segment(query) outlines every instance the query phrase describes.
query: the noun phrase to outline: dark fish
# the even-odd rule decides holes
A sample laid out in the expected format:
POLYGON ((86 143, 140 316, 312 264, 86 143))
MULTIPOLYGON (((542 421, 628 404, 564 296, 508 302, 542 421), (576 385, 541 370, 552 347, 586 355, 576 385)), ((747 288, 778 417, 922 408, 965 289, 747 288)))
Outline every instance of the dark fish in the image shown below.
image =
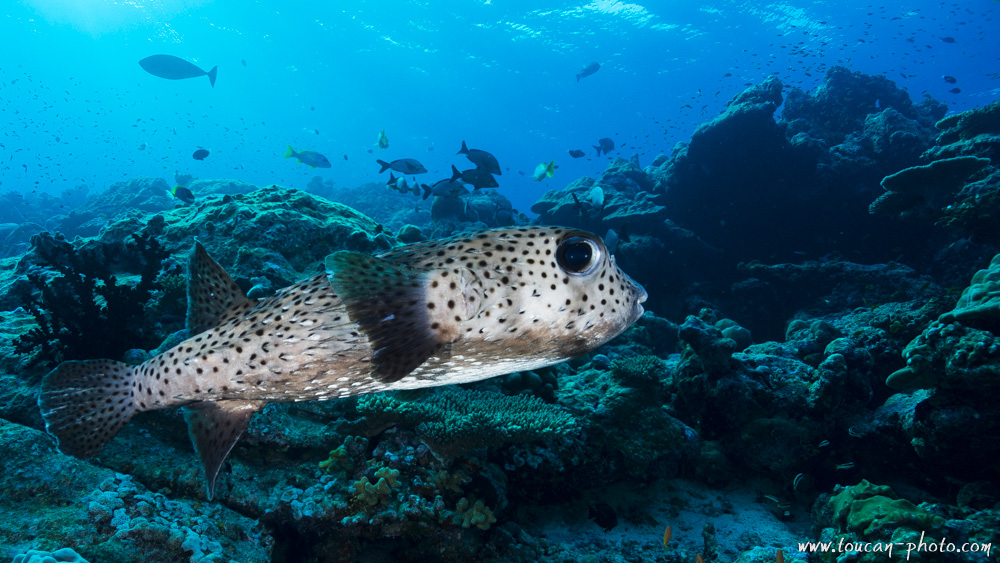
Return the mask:
POLYGON ((474 186, 475 190, 499 187, 499 185, 494 177, 487 171, 481 168, 477 168, 460 171, 453 165, 451 181, 460 180, 465 183, 474 186))
POLYGON ((137 366, 111 360, 65 361, 43 378, 38 402, 47 432, 54 436, 61 452, 83 458, 95 455, 138 412, 183 406, 193 444, 203 464, 210 499, 220 467, 254 414, 272 402, 329 400, 377 392, 416 389, 473 382, 517 371, 535 370, 587 353, 620 334, 642 315, 646 292, 619 269, 600 237, 587 232, 557 227, 524 227, 483 231, 401 247, 376 256, 339 250, 325 258, 326 269, 261 300, 251 300, 197 242, 189 264, 187 340, 137 366), (517 260, 526 253, 551 256, 551 260, 517 260))
POLYGON ((607 532, 614 528, 618 525, 618 520, 616 512, 611 506, 606 503, 600 502, 588 506, 588 519, 592 520, 607 532))
POLYGON ((470 161, 478 168, 486 171, 491 174, 502 175, 498 160, 489 152, 477 149, 468 149, 463 139, 461 149, 455 154, 465 154, 470 161))
POLYGON ((955 38, 950 36, 945 36, 947 37, 942 37, 941 40, 946 43, 956 43, 956 39, 955 38))
POLYGON ((289 145, 283 158, 295 158, 300 162, 308 165, 313 168, 331 168, 331 163, 323 154, 313 151, 305 151, 297 152, 289 145))
POLYGON ((961 89, 956 87, 949 90, 949 92, 953 94, 957 94, 961 93, 961 89))
POLYGON ((422 184, 423 190, 423 199, 426 200, 432 195, 440 197, 449 197, 458 198, 469 193, 469 190, 460 182, 447 178, 439 181, 431 185, 422 184))
POLYGON ((609 154, 613 149, 614 151, 615 144, 613 140, 609 138, 603 138, 598 141, 599 145, 592 147, 597 150, 597 157, 601 156, 602 150, 605 155, 609 154))
POLYGON ((957 79, 952 76, 946 75, 942 77, 944 81, 950 84, 954 84, 957 83, 957 79))
POLYGON ((585 155, 584 151, 576 149, 572 149, 574 150, 569 150, 569 155, 573 158, 580 158, 584 156, 586 156, 585 155))
POLYGON ((575 75, 578 83, 581 79, 594 74, 600 69, 600 65, 596 62, 592 62, 587 65, 582 69, 580 73, 575 75))
POLYGON ((192 158, 196 160, 203 160, 209 156, 209 151, 205 149, 198 149, 192 154, 192 158))
POLYGON ((195 197, 193 193, 187 188, 183 186, 177 185, 172 190, 172 195, 177 199, 185 203, 191 204, 195 201, 195 197))
POLYGON ((400 159, 389 162, 381 160, 377 160, 377 162, 381 167, 380 173, 390 169, 409 175, 413 175, 426 173, 427 169, 415 159, 406 158, 408 159, 400 159))
POLYGON ((160 78, 175 80, 198 77, 207 75, 213 88, 216 80, 217 66, 206 72, 197 66, 183 59, 170 55, 153 55, 139 61, 140 66, 149 73, 160 78))

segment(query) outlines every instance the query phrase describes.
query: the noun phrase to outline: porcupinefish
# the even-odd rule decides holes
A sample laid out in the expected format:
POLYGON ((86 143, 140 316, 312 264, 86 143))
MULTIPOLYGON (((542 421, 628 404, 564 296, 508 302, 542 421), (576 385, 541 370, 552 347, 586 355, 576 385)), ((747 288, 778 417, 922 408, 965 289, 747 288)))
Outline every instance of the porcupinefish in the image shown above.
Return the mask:
POLYGON ((96 454, 137 412, 182 406, 196 452, 203 463, 210 499, 219 469, 254 414, 270 402, 325 400, 371 393, 474 382, 499 375, 549 366, 593 350, 624 331, 642 315, 646 291, 622 272, 600 238, 587 232, 559 227, 526 227, 491 230, 405 246, 375 256, 339 250, 325 259, 326 270, 260 300, 250 300, 198 242, 189 263, 187 340, 137 366, 110 360, 67 361, 45 376, 38 404, 47 428, 63 453, 83 458, 96 454))

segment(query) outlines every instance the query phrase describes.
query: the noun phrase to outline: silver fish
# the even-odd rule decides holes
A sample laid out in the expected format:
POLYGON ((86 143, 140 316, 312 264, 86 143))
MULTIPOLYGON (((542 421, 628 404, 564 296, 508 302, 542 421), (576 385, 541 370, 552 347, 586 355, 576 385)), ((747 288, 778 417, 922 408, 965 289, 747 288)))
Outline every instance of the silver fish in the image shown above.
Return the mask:
POLYGON ((44 378, 39 404, 46 427, 63 453, 83 458, 96 454, 137 412, 183 406, 192 441, 203 464, 210 498, 220 466, 256 412, 270 402, 325 400, 365 394, 473 382, 508 373, 551 365, 595 349, 625 330, 642 315, 647 292, 619 269, 601 238, 583 231, 557 227, 527 227, 491 230, 401 247, 376 256, 344 250, 326 257, 326 269, 263 300, 250 300, 197 242, 189 266, 187 340, 138 366, 108 360, 64 361, 44 378))

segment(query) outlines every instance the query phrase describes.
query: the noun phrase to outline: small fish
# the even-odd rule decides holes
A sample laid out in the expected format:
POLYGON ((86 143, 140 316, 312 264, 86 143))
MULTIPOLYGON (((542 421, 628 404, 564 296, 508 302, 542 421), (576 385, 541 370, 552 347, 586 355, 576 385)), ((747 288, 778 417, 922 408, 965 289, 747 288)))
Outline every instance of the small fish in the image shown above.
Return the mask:
POLYGON ((283 158, 296 158, 300 162, 308 165, 313 168, 330 168, 332 163, 323 155, 314 151, 305 151, 297 152, 289 145, 283 158))
POLYGON ((478 168, 486 171, 491 174, 502 175, 499 163, 495 157, 489 152, 478 149, 468 149, 465 141, 463 139, 461 149, 455 154, 465 154, 468 159, 478 168))
POLYGON ((384 149, 388 148, 389 144, 386 134, 384 129, 379 133, 378 144, 379 149, 384 149))
POLYGON ((570 156, 573 158, 580 158, 584 156, 586 156, 585 155, 584 151, 576 149, 573 149, 568 151, 570 156))
POLYGON ((170 55, 161 54, 148 57, 139 61, 140 66, 149 73, 157 77, 174 80, 198 77, 207 75, 213 88, 215 83, 217 74, 217 66, 206 72, 197 66, 183 59, 170 55))
POLYGON ((945 82, 950 84, 954 84, 957 83, 957 79, 952 76, 946 75, 942 77, 945 82))
POLYGON ((191 204, 195 201, 195 197, 191 190, 181 185, 178 185, 173 188, 171 192, 173 197, 185 203, 191 204))
POLYGON ((453 164, 451 181, 461 180, 463 182, 473 186, 475 190, 499 187, 499 185, 494 177, 487 170, 478 168, 459 171, 453 164))
POLYGON ((587 65, 578 73, 576 75, 577 82, 584 78, 594 74, 600 69, 600 64, 596 62, 592 62, 587 65))
POLYGON ((663 538, 663 545, 665 549, 668 547, 668 544, 672 538, 672 529, 670 525, 667 525, 665 528, 663 538))
POLYGON ((407 159, 400 159, 389 162, 381 160, 377 160, 377 162, 381 167, 380 173, 390 169, 400 172, 407 175, 413 175, 426 173, 427 169, 415 159, 405 158, 407 159))
POLYGON ((432 195, 440 197, 449 197, 458 198, 469 193, 469 191, 462 183, 451 179, 447 178, 437 182, 432 185, 423 184, 423 199, 426 200, 432 195))
POLYGON ((243 67, 247 67, 247 63, 245 59, 241 59, 241 64, 243 67))
POLYGON ((140 143, 138 147, 138 150, 145 150, 147 147, 147 143, 143 142, 144 143, 140 143))
POLYGON ((614 528, 618 525, 618 519, 615 511, 608 503, 599 502, 588 506, 588 519, 592 520, 607 532, 614 528))
POLYGON ((559 167, 555 165, 554 160, 547 164, 543 163, 537 165, 533 173, 533 178, 537 181, 541 181, 547 177, 550 178, 554 176, 554 170, 559 167))
POLYGON ((193 159, 201 161, 208 157, 210 153, 207 149, 197 149, 192 155, 193 159))
POLYGON ((942 41, 946 43, 955 43, 957 42, 955 38, 950 36, 946 36, 941 38, 942 41))
POLYGON ((953 94, 957 94, 961 93, 962 90, 961 89, 956 87, 949 90, 949 92, 953 94))
POLYGON ((261 300, 251 300, 196 241, 188 269, 188 339, 137 366, 108 360, 65 361, 44 377, 38 402, 48 433, 56 438, 59 451, 82 458, 93 456, 138 412, 183 406, 191 437, 204 468, 210 499, 220 467, 254 414, 271 402, 328 400, 372 393, 469 383, 517 371, 535 370, 587 353, 620 334, 642 315, 647 292, 622 272, 600 238, 587 232, 568 228, 535 226, 482 231, 397 248, 376 256, 350 251, 335 252, 324 260, 327 269, 261 300), (524 253, 548 257, 544 260, 522 260, 524 253))
POLYGON ((609 138, 603 138, 598 141, 599 145, 592 147, 597 150, 597 157, 601 156, 602 150, 605 155, 610 153, 615 148, 615 144, 613 140, 609 138))

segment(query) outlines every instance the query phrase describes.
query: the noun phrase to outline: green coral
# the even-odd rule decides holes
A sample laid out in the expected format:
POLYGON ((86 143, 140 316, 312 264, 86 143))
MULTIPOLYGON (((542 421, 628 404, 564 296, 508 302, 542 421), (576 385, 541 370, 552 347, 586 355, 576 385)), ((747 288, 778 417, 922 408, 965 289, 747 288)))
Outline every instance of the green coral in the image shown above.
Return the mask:
POLYGON ((663 381, 668 375, 668 370, 660 358, 650 355, 636 355, 614 360, 611 364, 610 369, 613 376, 625 386, 640 388, 654 386, 663 381))
POLYGON ((400 484, 398 480, 399 471, 383 467, 375 475, 378 480, 373 484, 367 476, 363 476, 351 485, 352 493, 355 502, 365 508, 373 507, 379 504, 382 500, 390 497, 394 488, 398 488, 400 484))
POLYGON ((318 467, 328 474, 333 470, 347 470, 352 466, 352 462, 345 446, 342 445, 337 448, 330 451, 328 459, 320 462, 318 467))
POLYGON ((894 389, 930 388, 946 383, 953 386, 963 385, 972 389, 984 389, 1000 375, 1000 369, 995 360, 1000 354, 1000 339, 996 338, 1000 330, 1000 253, 992 259, 988 269, 979 270, 973 277, 970 286, 964 290, 953 310, 943 314, 905 347, 902 354, 908 365, 887 376, 886 385, 894 389))
POLYGON ((473 502, 464 496, 458 502, 453 520, 464 528, 468 528, 474 526, 482 530, 488 530, 490 525, 496 522, 495 516, 490 508, 480 499, 473 502))
POLYGON ((900 499, 890 487, 875 485, 863 479, 859 484, 844 488, 830 500, 834 521, 841 530, 858 534, 866 540, 884 539, 898 535, 897 529, 906 528, 919 532, 936 533, 945 523, 944 518, 933 514, 905 499, 900 499))
POLYGON ((493 392, 453 390, 449 389, 435 393, 415 402, 406 402, 387 395, 372 395, 358 400, 358 411, 366 416, 373 430, 380 430, 394 424, 414 425, 419 435, 441 455, 456 456, 475 448, 550 439, 567 434, 577 424, 572 416, 557 406, 549 405, 536 397, 524 395, 509 396, 493 392))

